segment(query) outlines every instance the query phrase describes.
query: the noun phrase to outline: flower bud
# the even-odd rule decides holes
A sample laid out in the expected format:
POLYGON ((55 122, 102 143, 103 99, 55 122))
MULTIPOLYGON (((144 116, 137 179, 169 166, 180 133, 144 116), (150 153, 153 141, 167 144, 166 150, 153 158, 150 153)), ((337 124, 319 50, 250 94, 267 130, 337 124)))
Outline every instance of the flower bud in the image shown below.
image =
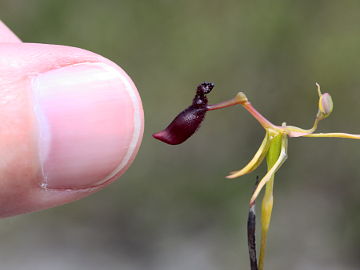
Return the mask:
POLYGON ((204 118, 206 113, 208 109, 207 107, 208 101, 205 95, 209 93, 213 88, 215 84, 204 82, 197 87, 196 94, 191 105, 186 109, 176 116, 174 120, 163 130, 154 134, 153 133, 153 137, 161 141, 172 145, 176 145, 181 143, 188 139, 192 135, 196 132, 204 118))
POLYGON ((331 97, 330 94, 326 93, 322 94, 321 95, 319 101, 319 112, 321 117, 324 118, 328 117, 331 113, 333 109, 333 102, 331 97))

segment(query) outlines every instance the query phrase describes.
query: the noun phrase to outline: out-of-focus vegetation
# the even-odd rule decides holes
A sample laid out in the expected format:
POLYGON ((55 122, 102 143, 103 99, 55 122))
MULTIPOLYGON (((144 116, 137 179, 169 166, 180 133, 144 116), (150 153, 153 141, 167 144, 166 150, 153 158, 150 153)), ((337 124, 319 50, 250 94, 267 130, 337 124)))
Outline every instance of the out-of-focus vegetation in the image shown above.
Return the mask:
MULTIPOLYGON (((236 180, 228 180, 223 177, 230 171, 238 169, 248 161, 261 142, 264 131, 241 107, 209 113, 199 132, 182 146, 168 146, 152 139, 151 134, 165 127, 176 114, 191 102, 196 85, 204 80, 213 82, 217 85, 209 96, 210 104, 230 98, 239 90, 245 91, 251 102, 273 122, 310 127, 317 110, 316 81, 320 83, 323 91, 331 93, 334 101, 334 113, 320 124, 320 130, 360 133, 360 91, 360 33, 360 2, 355 0, 345 1, 284 1, 242 1, 110 0, 106 1, 2 0, 0 4, 0 18, 26 42, 54 43, 81 47, 105 56, 123 67, 133 79, 142 97, 146 122, 143 144, 133 165, 121 179, 99 193, 75 203, 42 212, 2 220, 0 224, 1 244, 0 261, 3 269, 77 269, 166 270, 189 269, 248 269, 246 234, 247 206, 256 176, 265 172, 265 168, 236 180)), ((275 202, 266 263, 267 269, 359 269, 360 265, 360 142, 337 139, 298 138, 289 140, 289 160, 275 178, 275 202)))

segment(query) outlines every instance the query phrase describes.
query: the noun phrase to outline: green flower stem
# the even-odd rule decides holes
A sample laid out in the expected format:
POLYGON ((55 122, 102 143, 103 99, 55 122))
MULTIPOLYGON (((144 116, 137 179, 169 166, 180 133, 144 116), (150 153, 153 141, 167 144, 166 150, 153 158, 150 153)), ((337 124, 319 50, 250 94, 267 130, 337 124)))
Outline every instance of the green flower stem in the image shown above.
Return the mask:
MULTIPOLYGON (((261 240, 259 262, 259 270, 264 270, 264 262, 266 246, 267 236, 270 224, 273 205, 273 194, 274 174, 268 182, 267 181, 265 192, 262 203, 261 220, 261 240)), ((282 135, 278 134, 272 139, 269 150, 267 154, 267 161, 268 171, 274 166, 280 155, 282 146, 282 135)))
POLYGON ((339 133, 310 133, 312 134, 308 134, 301 136, 304 137, 326 137, 331 138, 329 137, 338 138, 355 139, 360 139, 360 135, 358 134, 339 133))

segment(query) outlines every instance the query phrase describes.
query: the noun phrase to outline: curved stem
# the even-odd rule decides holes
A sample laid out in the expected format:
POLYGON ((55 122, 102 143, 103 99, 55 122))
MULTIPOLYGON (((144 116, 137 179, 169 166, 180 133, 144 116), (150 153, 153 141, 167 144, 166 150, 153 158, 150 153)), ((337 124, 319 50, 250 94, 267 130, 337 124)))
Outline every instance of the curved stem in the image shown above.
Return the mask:
POLYGON ((318 123, 319 123, 321 119, 317 117, 316 117, 312 128, 305 131, 309 132, 307 133, 312 133, 317 129, 318 125, 318 123))
POLYGON ((278 130, 279 128, 268 120, 260 113, 253 107, 251 103, 247 101, 241 104, 259 123, 266 129, 270 128, 273 129, 278 130))

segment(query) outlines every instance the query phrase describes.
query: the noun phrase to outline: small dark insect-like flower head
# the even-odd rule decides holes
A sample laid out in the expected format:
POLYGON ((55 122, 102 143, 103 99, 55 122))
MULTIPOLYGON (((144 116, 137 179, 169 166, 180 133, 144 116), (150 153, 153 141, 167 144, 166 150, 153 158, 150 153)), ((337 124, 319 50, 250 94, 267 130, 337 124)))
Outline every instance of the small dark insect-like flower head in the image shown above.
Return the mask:
POLYGON ((169 124, 167 128, 157 133, 153 134, 153 137, 163 142, 174 145, 179 144, 183 142, 196 132, 204 118, 207 111, 207 107, 208 101, 206 95, 213 89, 214 85, 213 83, 205 82, 198 86, 196 90, 196 94, 191 105, 186 109, 176 116, 174 120, 169 124))
POLYGON ((197 87, 197 94, 206 94, 210 93, 214 86, 214 84, 209 82, 205 82, 201 84, 197 87))

